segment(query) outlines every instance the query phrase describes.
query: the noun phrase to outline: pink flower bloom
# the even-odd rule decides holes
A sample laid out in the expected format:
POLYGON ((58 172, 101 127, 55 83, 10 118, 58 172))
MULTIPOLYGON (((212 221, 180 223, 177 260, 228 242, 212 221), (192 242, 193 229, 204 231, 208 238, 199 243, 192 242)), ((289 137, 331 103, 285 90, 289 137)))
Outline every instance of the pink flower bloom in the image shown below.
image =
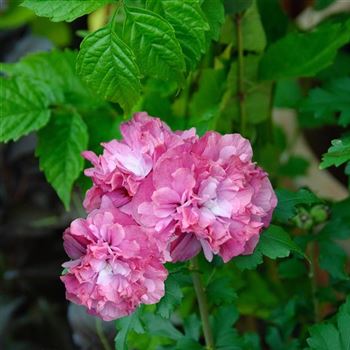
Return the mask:
POLYGON ((148 304, 157 303, 164 294, 164 282, 168 274, 162 263, 162 258, 150 232, 137 225, 130 216, 123 214, 119 209, 115 208, 108 197, 103 197, 100 209, 92 211, 87 218, 74 220, 69 228, 64 232, 64 246, 67 253, 72 260, 62 265, 67 269, 67 273, 61 277, 66 287, 66 298, 87 308, 89 313, 96 315, 107 321, 119 318, 131 314, 141 303, 148 304))
POLYGON ((102 155, 98 156, 90 151, 83 152, 83 156, 92 163, 94 167, 85 170, 85 175, 92 178, 94 186, 87 193, 84 202, 85 208, 90 211, 99 207, 102 195, 108 195, 112 193, 111 198, 115 206, 118 207, 123 205, 130 201, 137 191, 140 184, 151 171, 155 163, 160 156, 170 148, 186 142, 194 142, 197 138, 194 128, 184 132, 173 133, 166 124, 159 119, 148 116, 146 112, 140 112, 135 114, 131 120, 122 124, 120 128, 123 139, 120 141, 114 140, 102 144, 104 151, 102 155))
POLYGON ((173 261, 186 260, 197 254, 201 247, 208 260, 212 259, 213 254, 219 254, 225 262, 238 255, 251 253, 257 243, 262 227, 269 224, 273 210, 278 202, 266 174, 251 161, 252 151, 249 141, 236 134, 223 136, 214 132, 209 132, 197 141, 175 147, 163 154, 154 166, 154 170, 140 187, 131 204, 133 216, 140 225, 154 229, 160 249, 168 249, 173 261))

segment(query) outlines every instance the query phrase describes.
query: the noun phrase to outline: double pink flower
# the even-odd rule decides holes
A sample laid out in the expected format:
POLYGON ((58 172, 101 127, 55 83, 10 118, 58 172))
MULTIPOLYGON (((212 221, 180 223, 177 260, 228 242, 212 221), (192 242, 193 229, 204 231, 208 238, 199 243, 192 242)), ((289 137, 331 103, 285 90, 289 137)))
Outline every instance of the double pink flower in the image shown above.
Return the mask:
POLYGON ((236 256, 252 253, 258 241, 262 228, 268 226, 277 200, 266 173, 253 162, 250 142, 238 134, 222 135, 215 132, 209 132, 199 139, 194 129, 173 133, 165 123, 142 112, 135 114, 132 120, 121 125, 122 140, 103 143, 104 151, 100 157, 89 151, 82 154, 94 165, 84 173, 92 178, 93 186, 86 194, 84 205, 89 213, 87 219, 76 219, 64 233, 65 248, 72 261, 65 264, 67 272, 62 278, 66 286, 68 299, 86 306, 91 313, 96 314, 108 321, 129 314, 141 303, 157 303, 164 294, 164 281, 168 275, 162 264, 167 261, 182 261, 190 259, 202 249, 209 262, 216 253, 226 262, 236 256))

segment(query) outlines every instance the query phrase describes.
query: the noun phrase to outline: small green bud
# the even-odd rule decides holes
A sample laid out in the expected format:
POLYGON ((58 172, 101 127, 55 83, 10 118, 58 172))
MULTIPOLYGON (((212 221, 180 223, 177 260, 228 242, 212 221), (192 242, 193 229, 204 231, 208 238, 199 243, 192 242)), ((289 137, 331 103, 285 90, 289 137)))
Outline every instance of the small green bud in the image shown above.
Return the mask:
POLYGON ((304 208, 303 209, 302 207, 297 210, 298 213, 292 220, 296 226, 297 227, 302 229, 307 230, 311 229, 314 223, 314 222, 308 211, 304 208))
POLYGON ((316 223, 320 223, 325 221, 328 219, 329 215, 329 207, 325 205, 321 204, 317 205, 315 205, 315 206, 311 208, 310 213, 311 216, 316 223))

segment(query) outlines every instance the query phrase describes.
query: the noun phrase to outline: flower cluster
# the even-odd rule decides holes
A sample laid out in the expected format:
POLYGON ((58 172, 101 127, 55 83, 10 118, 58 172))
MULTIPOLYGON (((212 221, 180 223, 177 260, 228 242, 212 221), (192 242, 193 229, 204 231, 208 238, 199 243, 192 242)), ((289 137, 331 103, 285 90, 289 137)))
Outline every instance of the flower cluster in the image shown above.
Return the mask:
POLYGON ((113 140, 103 144, 104 152, 99 156, 89 151, 82 153, 94 166, 84 172, 93 180, 93 186, 86 194, 84 206, 89 214, 86 219, 76 219, 64 233, 64 244, 66 252, 72 260, 64 264, 68 272, 61 278, 66 285, 67 299, 87 307, 90 313, 97 314, 107 321, 130 314, 140 303, 157 303, 164 294, 164 282, 168 274, 163 264, 168 261, 182 261, 192 258, 201 250, 210 262, 214 254, 220 255, 225 262, 239 255, 251 254, 257 244, 261 230, 269 224, 277 200, 266 173, 253 162, 250 142, 238 134, 222 135, 215 132, 209 132, 199 138, 194 129, 174 133, 160 120, 143 113, 136 113, 132 120, 121 125, 122 141, 113 140))

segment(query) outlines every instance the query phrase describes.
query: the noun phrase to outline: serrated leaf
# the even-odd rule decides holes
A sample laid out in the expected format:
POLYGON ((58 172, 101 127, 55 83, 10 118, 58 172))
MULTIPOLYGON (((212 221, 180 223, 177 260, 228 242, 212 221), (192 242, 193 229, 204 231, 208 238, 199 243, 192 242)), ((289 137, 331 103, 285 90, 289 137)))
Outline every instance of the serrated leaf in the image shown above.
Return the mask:
POLYGON ((130 47, 136 55, 136 59, 142 73, 153 78, 166 80, 173 79, 179 81, 183 80, 183 72, 185 69, 185 64, 180 46, 175 36, 174 30, 168 22, 154 12, 139 8, 128 7, 126 10, 126 18, 123 29, 123 36, 124 40, 130 47))
POLYGON ((15 77, 19 76, 28 78, 35 83, 36 87, 44 93, 51 104, 57 104, 71 101, 75 104, 96 104, 100 103, 91 93, 87 87, 77 75, 75 70, 76 52, 67 50, 63 51, 54 50, 49 52, 41 52, 27 55, 18 62, 11 64, 3 64, 0 70, 10 77, 15 77))
POLYGON ((292 251, 299 253, 301 256, 305 256, 304 252, 301 249, 290 237, 288 233, 280 226, 271 225, 261 234, 259 244, 259 249, 263 254, 272 259, 288 257, 292 251))
POLYGON ((212 39, 214 40, 218 40, 221 26, 224 22, 225 16, 224 6, 223 5, 222 0, 204 0, 201 6, 202 10, 206 16, 210 29, 206 34, 208 42, 212 39))
POLYGON ((337 324, 330 323, 326 321, 315 325, 310 328, 310 336, 307 340, 308 346, 309 344, 311 350, 346 350, 350 349, 350 331, 349 333, 350 325, 350 297, 348 297, 345 303, 340 307, 336 317, 337 321, 337 324))
POLYGON ((170 320, 162 318, 161 316, 153 314, 148 313, 143 316, 143 317, 147 331, 151 335, 168 337, 169 338, 176 341, 182 338, 183 334, 178 330, 173 325, 170 320))
POLYGON ((322 118, 334 113, 338 112, 340 113, 339 120, 339 124, 344 127, 348 126, 350 123, 350 78, 348 77, 343 78, 332 81, 323 88, 316 88, 311 90, 301 109, 306 112, 313 112, 316 118, 322 118))
POLYGON ((49 102, 40 89, 38 89, 34 83, 27 79, 18 77, 14 79, 9 79, 1 78, 0 100, 2 100, 0 124, 0 141, 5 142, 12 140, 16 140, 20 137, 34 131, 38 130, 47 124, 50 118, 51 112, 48 107, 49 102))
POLYGON ((130 315, 119 319, 116 322, 117 333, 115 339, 115 350, 127 350, 127 339, 129 331, 133 330, 137 333, 144 333, 144 329, 140 319, 140 309, 138 309, 130 315))
POLYGON ((162 1, 154 0, 147 0, 147 8, 156 12, 167 20, 171 24, 175 31, 175 35, 181 46, 185 59, 186 65, 188 70, 194 70, 202 55, 206 49, 206 33, 210 28, 205 16, 199 4, 199 0, 166 0, 162 1))
POLYGON ((332 145, 328 150, 328 152, 324 154, 322 158, 322 162, 320 164, 320 168, 323 169, 327 168, 331 166, 336 166, 336 167, 350 160, 350 136, 347 136, 340 139, 337 139, 332 141, 332 145))
POLYGON ((338 49, 349 41, 350 35, 350 21, 346 23, 339 23, 322 26, 311 32, 303 33, 293 32, 272 44, 267 50, 260 63, 260 79, 273 80, 296 77, 312 76, 331 64, 336 55, 338 49))
POLYGON ((235 264, 241 271, 254 269, 260 264, 263 262, 263 256, 261 252, 257 247, 251 255, 246 255, 244 256, 242 255, 234 258, 233 261, 235 264))
POLYGON ((107 26, 85 37, 81 45, 79 54, 77 58, 77 71, 96 93, 108 100, 119 103, 128 112, 137 101, 140 95, 141 85, 139 78, 139 72, 133 52, 129 48, 116 34, 110 26, 107 26))
POLYGON ((183 296, 180 286, 177 281, 175 276, 169 276, 165 283, 165 294, 162 298, 157 305, 157 313, 164 318, 170 318, 171 315, 175 308, 175 307, 179 305, 183 296))
POLYGON ((40 169, 45 173, 47 180, 54 188, 67 209, 69 208, 70 196, 73 184, 78 177, 83 168, 84 161, 80 153, 87 148, 88 138, 87 128, 80 116, 75 111, 61 111, 55 113, 46 127, 40 130, 38 134, 38 142, 36 154, 39 158, 40 169))
POLYGON ((24 0, 21 5, 30 9, 35 12, 36 15, 51 18, 49 19, 55 22, 64 21, 70 22, 79 17, 92 12, 97 9, 109 3, 116 2, 112 0, 47 0, 24 0))
POLYGON ((218 305, 223 304, 228 304, 233 303, 234 299, 238 296, 237 295, 232 285, 231 281, 229 277, 219 277, 221 278, 217 278, 211 282, 210 283, 206 288, 206 292, 209 300, 211 300, 214 304, 218 305))
POLYGON ((310 191, 305 189, 301 189, 296 192, 294 192, 284 189, 277 189, 276 193, 278 200, 278 204, 274 212, 274 218, 279 221, 286 222, 294 216, 297 205, 308 205, 319 202, 319 199, 310 191))

